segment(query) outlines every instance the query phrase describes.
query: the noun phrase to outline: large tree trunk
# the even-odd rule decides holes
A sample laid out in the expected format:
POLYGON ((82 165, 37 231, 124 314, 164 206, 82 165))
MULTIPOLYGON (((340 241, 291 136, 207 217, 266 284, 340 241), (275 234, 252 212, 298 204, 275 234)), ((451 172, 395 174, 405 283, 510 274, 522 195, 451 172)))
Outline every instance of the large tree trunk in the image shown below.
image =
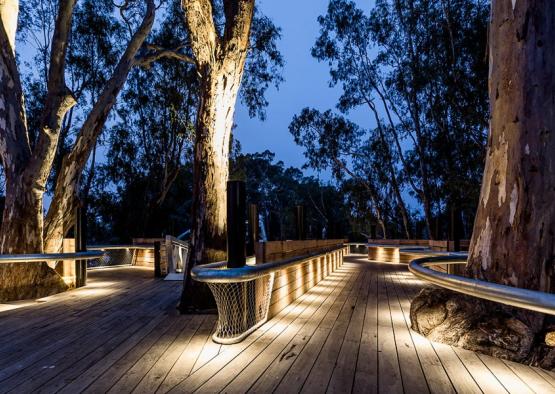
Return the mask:
POLYGON ((59 252, 62 247, 63 238, 65 231, 73 222, 73 213, 79 204, 79 196, 80 180, 90 155, 95 146, 110 112, 115 104, 119 93, 123 87, 130 71, 136 63, 135 57, 151 30, 155 16, 155 5, 152 0, 148 0, 146 11, 141 24, 130 40, 111 77, 106 83, 98 99, 91 110, 81 128, 71 152, 64 156, 57 180, 54 195, 46 217, 45 230, 45 242, 49 252, 59 252))
MULTIPOLYGON (((553 292, 555 250, 555 135, 555 40, 555 3, 549 0, 494 0, 492 6, 492 19, 490 27, 490 79, 489 84, 491 119, 486 164, 466 273, 474 277, 517 287, 553 292)), ((555 351, 547 348, 543 342, 543 316, 520 309, 494 306, 483 308, 487 303, 470 298, 464 301, 479 306, 466 308, 460 296, 454 297, 448 292, 435 290, 420 294, 410 308, 414 328, 435 339, 520 361, 539 359, 544 367, 554 368, 555 351), (432 325, 430 317, 443 310, 448 312, 432 325)))
MULTIPOLYGON (((191 47, 195 57, 200 78, 200 102, 197 116, 194 154, 192 222, 192 249, 188 266, 189 271, 195 265, 226 259, 226 184, 228 179, 230 139, 235 106, 249 45, 250 28, 254 11, 254 0, 242 0, 224 1, 225 26, 223 36, 218 33, 214 21, 211 0, 182 0, 191 47)), ((205 286, 193 282, 187 272, 181 303, 182 311, 193 308, 205 308, 212 304, 211 297, 205 286)))
MULTIPOLYGON (((60 1, 53 35, 45 106, 41 118, 37 141, 32 149, 29 139, 23 101, 22 87, 15 59, 15 33, 18 14, 18 1, 8 1, 0 4, 0 153, 6 178, 6 198, 0 235, 0 253, 41 253, 43 249, 43 196, 47 179, 56 149, 57 139, 64 115, 76 103, 65 86, 64 76, 65 57, 72 14, 75 0, 60 1)), ((7 300, 40 297, 61 291, 67 287, 59 275, 45 264, 22 264, 1 265, 0 269, 0 300, 7 300)))

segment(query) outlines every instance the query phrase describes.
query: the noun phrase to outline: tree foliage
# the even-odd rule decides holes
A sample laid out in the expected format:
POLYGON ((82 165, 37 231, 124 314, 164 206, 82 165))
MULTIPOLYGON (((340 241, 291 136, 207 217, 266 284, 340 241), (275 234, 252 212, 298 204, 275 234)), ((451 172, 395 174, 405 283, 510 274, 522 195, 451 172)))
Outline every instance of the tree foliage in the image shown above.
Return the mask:
MULTIPOLYGON (((349 0, 331 0, 326 13, 318 18, 321 29, 312 51, 313 57, 330 65, 330 86, 340 88, 341 94, 337 104, 337 110, 346 115, 354 109, 366 107, 375 126, 337 139, 336 125, 341 116, 307 109, 294 119, 290 128, 298 144, 304 146, 309 165, 314 168, 330 167, 330 158, 320 154, 343 151, 343 163, 360 170, 354 177, 362 179, 373 167, 362 165, 361 156, 375 156, 374 162, 382 162, 380 175, 374 177, 375 189, 394 189, 397 182, 401 192, 392 198, 398 201, 390 206, 401 213, 402 204, 409 194, 419 202, 429 237, 433 235, 432 220, 455 206, 467 210, 466 225, 470 229, 481 178, 488 115, 487 98, 487 60, 485 54, 488 11, 488 3, 481 0, 430 1, 426 0, 378 0, 368 14, 349 0), (313 139, 314 127, 320 128, 321 138, 313 139)), ((384 213, 384 217, 396 217, 399 213, 384 213)), ((337 176, 336 165, 331 165, 337 176)))

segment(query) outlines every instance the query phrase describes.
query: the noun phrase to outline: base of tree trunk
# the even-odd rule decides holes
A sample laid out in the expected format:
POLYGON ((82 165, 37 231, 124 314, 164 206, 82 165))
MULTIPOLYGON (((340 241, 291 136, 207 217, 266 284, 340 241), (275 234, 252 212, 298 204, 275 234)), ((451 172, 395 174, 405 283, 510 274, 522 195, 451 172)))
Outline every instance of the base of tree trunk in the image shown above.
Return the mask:
POLYGON ((411 303, 410 316, 412 329, 433 341, 460 347, 496 357, 549 369, 555 369, 555 348, 546 344, 546 335, 555 330, 555 326, 550 323, 543 315, 468 296, 448 290, 434 287, 427 287, 420 292, 411 303))
POLYGON ((24 263, 20 264, 12 264, 0 266, 0 302, 40 298, 66 291, 68 287, 61 277, 45 263, 38 264, 34 263, 29 264, 24 263))
POLYGON ((215 300, 207 284, 205 283, 188 280, 184 288, 178 308, 181 314, 212 314, 217 313, 217 309, 215 300))

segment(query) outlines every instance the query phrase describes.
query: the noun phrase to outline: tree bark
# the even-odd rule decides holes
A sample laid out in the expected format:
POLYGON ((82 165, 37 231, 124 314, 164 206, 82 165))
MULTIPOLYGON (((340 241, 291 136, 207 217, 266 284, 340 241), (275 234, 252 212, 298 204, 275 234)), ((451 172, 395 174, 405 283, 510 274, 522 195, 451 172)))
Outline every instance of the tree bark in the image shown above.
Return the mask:
POLYGON ((555 42, 555 3, 545 0, 517 0, 513 9, 511 1, 493 1, 490 46, 490 75, 489 88, 491 112, 490 130, 484 176, 471 245, 468 272, 477 277, 514 286, 552 292, 555 244, 555 135, 555 42))
MULTIPOLYGON (((200 98, 197 116, 194 150, 192 222, 192 247, 188 266, 189 270, 195 265, 226 259, 226 185, 228 178, 230 141, 235 105, 243 74, 244 66, 249 47, 250 29, 254 11, 254 0, 224 0, 225 25, 222 36, 217 31, 213 17, 212 2, 208 0, 182 0, 191 49, 195 57, 197 68, 200 78, 200 98)), ((204 307, 211 304, 207 290, 192 282, 187 274, 181 305, 182 309, 194 307, 204 307)))
MULTIPOLYGON (((47 100, 41 119, 37 140, 32 148, 29 138, 23 101, 22 87, 15 58, 15 32, 18 13, 18 3, 13 1, 3 2, 0 6, 1 25, 0 30, 0 149, 6 180, 6 198, 0 235, 0 253, 43 253, 43 197, 46 183, 56 149, 57 141, 62 121, 65 114, 75 103, 65 84, 64 74, 66 53, 73 9, 76 0, 59 1, 53 36, 47 87, 47 100)), ((40 297, 60 291, 67 287, 59 275, 44 263, 36 264, 23 264, 3 265, 0 269, 0 299, 5 300, 40 297)))
MULTIPOLYGON (((491 116, 486 163, 479 204, 470 248, 467 275, 486 280, 522 288, 553 292, 555 249, 555 170, 555 103, 555 41, 555 4, 548 0, 495 0, 492 4, 492 16, 490 28, 490 69, 489 88, 491 116)), ((526 327, 513 334, 513 348, 521 353, 510 352, 504 356, 519 361, 530 361, 539 348, 544 347, 543 336, 537 334, 544 330, 542 315, 515 308, 507 314, 526 327)), ((411 311, 414 326, 422 315, 422 305, 431 300, 430 296, 419 295, 411 311)), ((495 332, 507 323, 502 321, 490 329, 489 342, 496 339, 495 332)), ((482 342, 480 351, 490 353, 495 344, 482 342)), ((470 335, 471 328, 460 331, 458 337, 470 335)), ((485 313, 482 320, 472 326, 480 325, 491 314, 485 313)), ((470 321, 473 308, 464 313, 470 321)), ((431 332, 441 325, 449 324, 446 319, 439 325, 431 328, 431 332)), ((483 301, 472 300, 478 305, 483 301)))
POLYGON ((102 131, 107 118, 115 103, 118 95, 123 87, 129 73, 135 63, 135 57, 151 30, 155 16, 155 5, 152 0, 148 0, 146 11, 141 24, 130 40, 111 77, 106 83, 98 99, 91 110, 81 128, 71 152, 63 158, 61 168, 56 183, 54 195, 46 217, 45 232, 45 241, 50 252, 57 252, 61 250, 65 229, 69 228, 73 220, 73 214, 78 203, 78 198, 81 176, 96 142, 102 131))

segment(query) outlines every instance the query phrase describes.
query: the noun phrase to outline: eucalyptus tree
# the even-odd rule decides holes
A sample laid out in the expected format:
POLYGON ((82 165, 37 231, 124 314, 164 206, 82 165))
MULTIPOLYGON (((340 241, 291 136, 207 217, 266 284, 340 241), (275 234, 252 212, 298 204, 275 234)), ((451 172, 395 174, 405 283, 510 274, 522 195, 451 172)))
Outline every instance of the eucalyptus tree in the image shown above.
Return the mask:
MULTIPOLYGON (((76 0, 63 0, 51 3, 51 20, 36 28, 43 30, 50 41, 42 47, 46 80, 42 103, 38 107, 38 120, 28 123, 24 101, 24 92, 21 74, 16 58, 16 42, 15 38, 19 13, 19 1, 1 2, 0 7, 1 22, 0 31, 0 74, 0 153, 6 181, 6 198, 0 235, 0 245, 2 253, 20 253, 43 252, 47 243, 49 249, 59 250, 63 233, 64 222, 69 218, 81 172, 123 85, 130 69, 135 63, 135 56, 152 28, 156 6, 152 0, 124 3, 120 10, 129 28, 129 40, 110 76, 100 90, 97 98, 81 125, 71 152, 63 161, 56 192, 47 217, 43 220, 43 197, 51 171, 61 131, 68 113, 77 103, 77 97, 67 84, 67 57, 72 35, 72 23, 76 5, 76 0)), ((63 289, 65 285, 57 274, 44 264, 2 267, 2 298, 15 298, 39 296, 63 289)), ((35 19, 26 20, 32 26, 21 26, 32 29, 35 19)))
MULTIPOLYGON (((262 37, 251 34, 255 9, 255 0, 230 0, 220 3, 207 0, 183 0, 182 5, 184 12, 190 47, 199 77, 199 106, 197 115, 194 148, 194 177, 193 198, 192 253, 193 265, 226 258, 226 183, 228 179, 228 167, 231 132, 236 101, 239 93, 247 59, 251 55, 250 67, 254 70, 260 70, 257 61, 266 60, 266 56, 259 56, 261 47, 266 47, 280 34, 267 19, 260 19, 260 23, 255 23, 257 27, 267 32, 267 37, 262 37), (260 39, 261 43, 251 40, 251 36, 260 39)), ((275 78, 272 74, 263 75, 267 83, 275 78)), ((269 60, 281 62, 279 53, 274 51, 275 58, 269 60)), ((253 104, 261 104, 258 100, 253 104)))
POLYGON ((382 235, 387 239, 387 215, 383 208, 383 196, 380 189, 384 185, 379 185, 373 173, 374 169, 362 166, 360 159, 357 172, 353 167, 353 162, 361 157, 361 145, 363 145, 364 130, 340 115, 335 115, 329 110, 322 113, 314 109, 304 108, 299 115, 294 116, 289 129, 296 143, 304 148, 304 154, 307 159, 307 166, 317 170, 324 170, 330 168, 335 178, 339 180, 350 178, 364 186, 369 197, 377 221, 382 231, 382 235))
POLYGON ((336 108, 345 113, 359 107, 366 107, 376 127, 368 131, 392 146, 383 163, 383 171, 388 172, 400 211, 403 191, 406 186, 421 204, 429 236, 434 236, 431 227, 434 211, 440 210, 445 201, 457 199, 474 203, 480 174, 480 163, 483 151, 487 114, 485 86, 487 65, 484 60, 486 36, 487 2, 479 0, 460 0, 445 2, 422 0, 378 0, 369 12, 364 12, 351 0, 331 0, 326 13, 317 19, 322 29, 311 52, 315 58, 330 65, 331 86, 340 86, 342 93, 336 108), (459 188, 465 190, 461 197, 459 188), (467 187, 457 188, 464 183, 467 187))
MULTIPOLYGON (((492 4, 489 41, 490 68, 489 83, 489 95, 491 114, 485 169, 466 271, 467 275, 487 281, 521 288, 554 292, 555 252, 553 236, 555 232, 555 180, 553 170, 555 163, 555 138, 552 131, 555 127, 555 80, 553 69, 555 62, 555 6, 553 2, 542 0, 518 0, 514 1, 494 0, 492 4)), ((433 339, 521 362, 538 363, 549 370, 555 367, 554 349, 546 344, 546 334, 553 332, 552 321, 543 315, 516 308, 509 308, 438 289, 428 289, 415 298, 411 307, 412 328, 433 339)))

